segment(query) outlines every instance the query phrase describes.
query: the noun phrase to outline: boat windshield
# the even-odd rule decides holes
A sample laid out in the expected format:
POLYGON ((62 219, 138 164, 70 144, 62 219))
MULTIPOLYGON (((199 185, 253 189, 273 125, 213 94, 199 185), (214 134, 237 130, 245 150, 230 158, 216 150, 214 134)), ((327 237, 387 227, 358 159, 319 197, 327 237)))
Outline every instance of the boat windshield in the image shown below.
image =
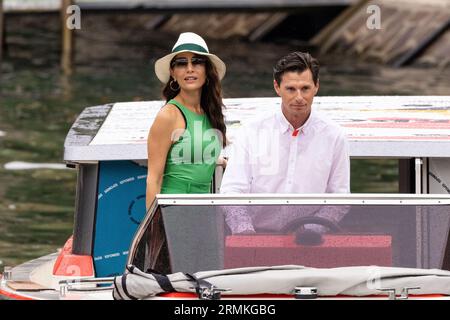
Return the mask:
POLYGON ((434 201, 392 201, 380 202, 360 201, 356 203, 333 204, 313 203, 292 203, 286 200, 267 202, 250 201, 245 204, 208 201, 181 205, 175 201, 171 204, 158 205, 149 218, 130 253, 130 262, 143 270, 153 269, 165 273, 183 272, 192 273, 199 271, 258 266, 301 265, 309 267, 330 268, 352 266, 381 266, 449 269, 449 246, 450 205, 434 201))

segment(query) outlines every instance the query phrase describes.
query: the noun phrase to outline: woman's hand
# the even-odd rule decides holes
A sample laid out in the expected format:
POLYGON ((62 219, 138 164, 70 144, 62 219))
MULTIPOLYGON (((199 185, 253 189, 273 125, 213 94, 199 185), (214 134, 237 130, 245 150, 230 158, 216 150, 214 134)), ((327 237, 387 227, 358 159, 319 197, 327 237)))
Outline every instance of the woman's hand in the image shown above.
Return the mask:
POLYGON ((225 170, 226 167, 228 158, 227 158, 223 156, 219 156, 216 162, 217 167, 218 166, 222 166, 225 170))

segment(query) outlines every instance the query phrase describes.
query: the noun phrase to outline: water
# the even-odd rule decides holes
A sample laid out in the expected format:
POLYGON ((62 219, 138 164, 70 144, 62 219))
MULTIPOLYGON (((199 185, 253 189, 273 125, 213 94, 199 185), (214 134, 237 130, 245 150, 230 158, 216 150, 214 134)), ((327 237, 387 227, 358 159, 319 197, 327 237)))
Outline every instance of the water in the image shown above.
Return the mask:
MULTIPOLYGON (((76 70, 72 77, 67 78, 60 75, 58 67, 58 53, 55 35, 50 34, 41 41, 27 35, 27 25, 9 31, 11 47, 2 69, 0 95, 0 265, 14 265, 53 252, 62 246, 72 232, 75 195, 76 173, 73 169, 59 170, 48 168, 24 170, 6 170, 4 165, 11 162, 44 163, 62 163, 64 138, 76 117, 85 107, 119 101, 160 100, 160 85, 153 72, 153 61, 170 48, 176 36, 145 33, 145 42, 134 33, 124 42, 93 33, 91 37, 80 35, 77 43, 76 70), (27 45, 17 39, 27 39, 31 42, 27 45), (93 41, 93 36, 105 41, 93 41)), ((450 82, 447 70, 439 70, 408 68, 398 70, 341 59, 341 57, 321 57, 322 65, 320 95, 447 95, 450 82)), ((280 56, 299 48, 295 44, 254 43, 235 40, 231 42, 210 42, 210 50, 219 54, 227 63, 228 70, 223 85, 225 97, 241 97, 274 96, 271 77, 271 67, 280 56)), ((352 192, 398 192, 397 162, 392 160, 353 160, 352 165, 352 192)), ((32 30, 37 33, 35 25, 32 30)))

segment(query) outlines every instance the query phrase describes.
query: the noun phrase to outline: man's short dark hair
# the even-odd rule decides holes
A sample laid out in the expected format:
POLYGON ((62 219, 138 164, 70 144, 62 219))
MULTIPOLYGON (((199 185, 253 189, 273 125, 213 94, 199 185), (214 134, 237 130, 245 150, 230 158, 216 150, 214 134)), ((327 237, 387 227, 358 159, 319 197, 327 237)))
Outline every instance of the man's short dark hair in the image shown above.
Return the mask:
POLYGON ((280 85, 282 76, 285 72, 303 72, 308 69, 311 71, 313 79, 314 84, 317 85, 319 77, 319 68, 320 68, 318 60, 312 57, 309 53, 297 52, 293 52, 281 58, 276 64, 273 69, 273 76, 276 81, 278 85, 280 85))

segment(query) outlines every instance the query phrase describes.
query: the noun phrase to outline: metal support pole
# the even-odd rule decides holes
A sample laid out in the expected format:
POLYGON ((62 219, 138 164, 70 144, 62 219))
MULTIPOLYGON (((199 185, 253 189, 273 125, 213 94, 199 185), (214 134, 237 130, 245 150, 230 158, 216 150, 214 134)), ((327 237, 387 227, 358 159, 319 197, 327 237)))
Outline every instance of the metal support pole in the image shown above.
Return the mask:
POLYGON ((68 16, 67 12, 67 8, 73 4, 73 0, 61 0, 61 16, 62 38, 61 66, 64 75, 72 75, 72 64, 73 56, 72 58, 73 48, 73 34, 72 30, 67 27, 66 23, 68 16))
POLYGON ((415 193, 417 194, 421 194, 422 192, 422 166, 423 162, 421 158, 415 158, 415 193))
POLYGON ((78 164, 78 172, 76 192, 75 212, 73 238, 73 244, 72 253, 80 255, 92 255, 95 229, 95 220, 97 200, 97 190, 99 165, 91 163, 78 164))
MULTIPOLYGON (((430 236, 428 232, 428 215, 426 211, 422 210, 422 206, 416 206, 416 241, 417 255, 416 259, 418 268, 429 268, 429 247, 430 236)), ((427 192, 427 189, 424 185, 426 181, 423 174, 424 159, 420 158, 415 158, 415 194, 421 194, 427 192)))

